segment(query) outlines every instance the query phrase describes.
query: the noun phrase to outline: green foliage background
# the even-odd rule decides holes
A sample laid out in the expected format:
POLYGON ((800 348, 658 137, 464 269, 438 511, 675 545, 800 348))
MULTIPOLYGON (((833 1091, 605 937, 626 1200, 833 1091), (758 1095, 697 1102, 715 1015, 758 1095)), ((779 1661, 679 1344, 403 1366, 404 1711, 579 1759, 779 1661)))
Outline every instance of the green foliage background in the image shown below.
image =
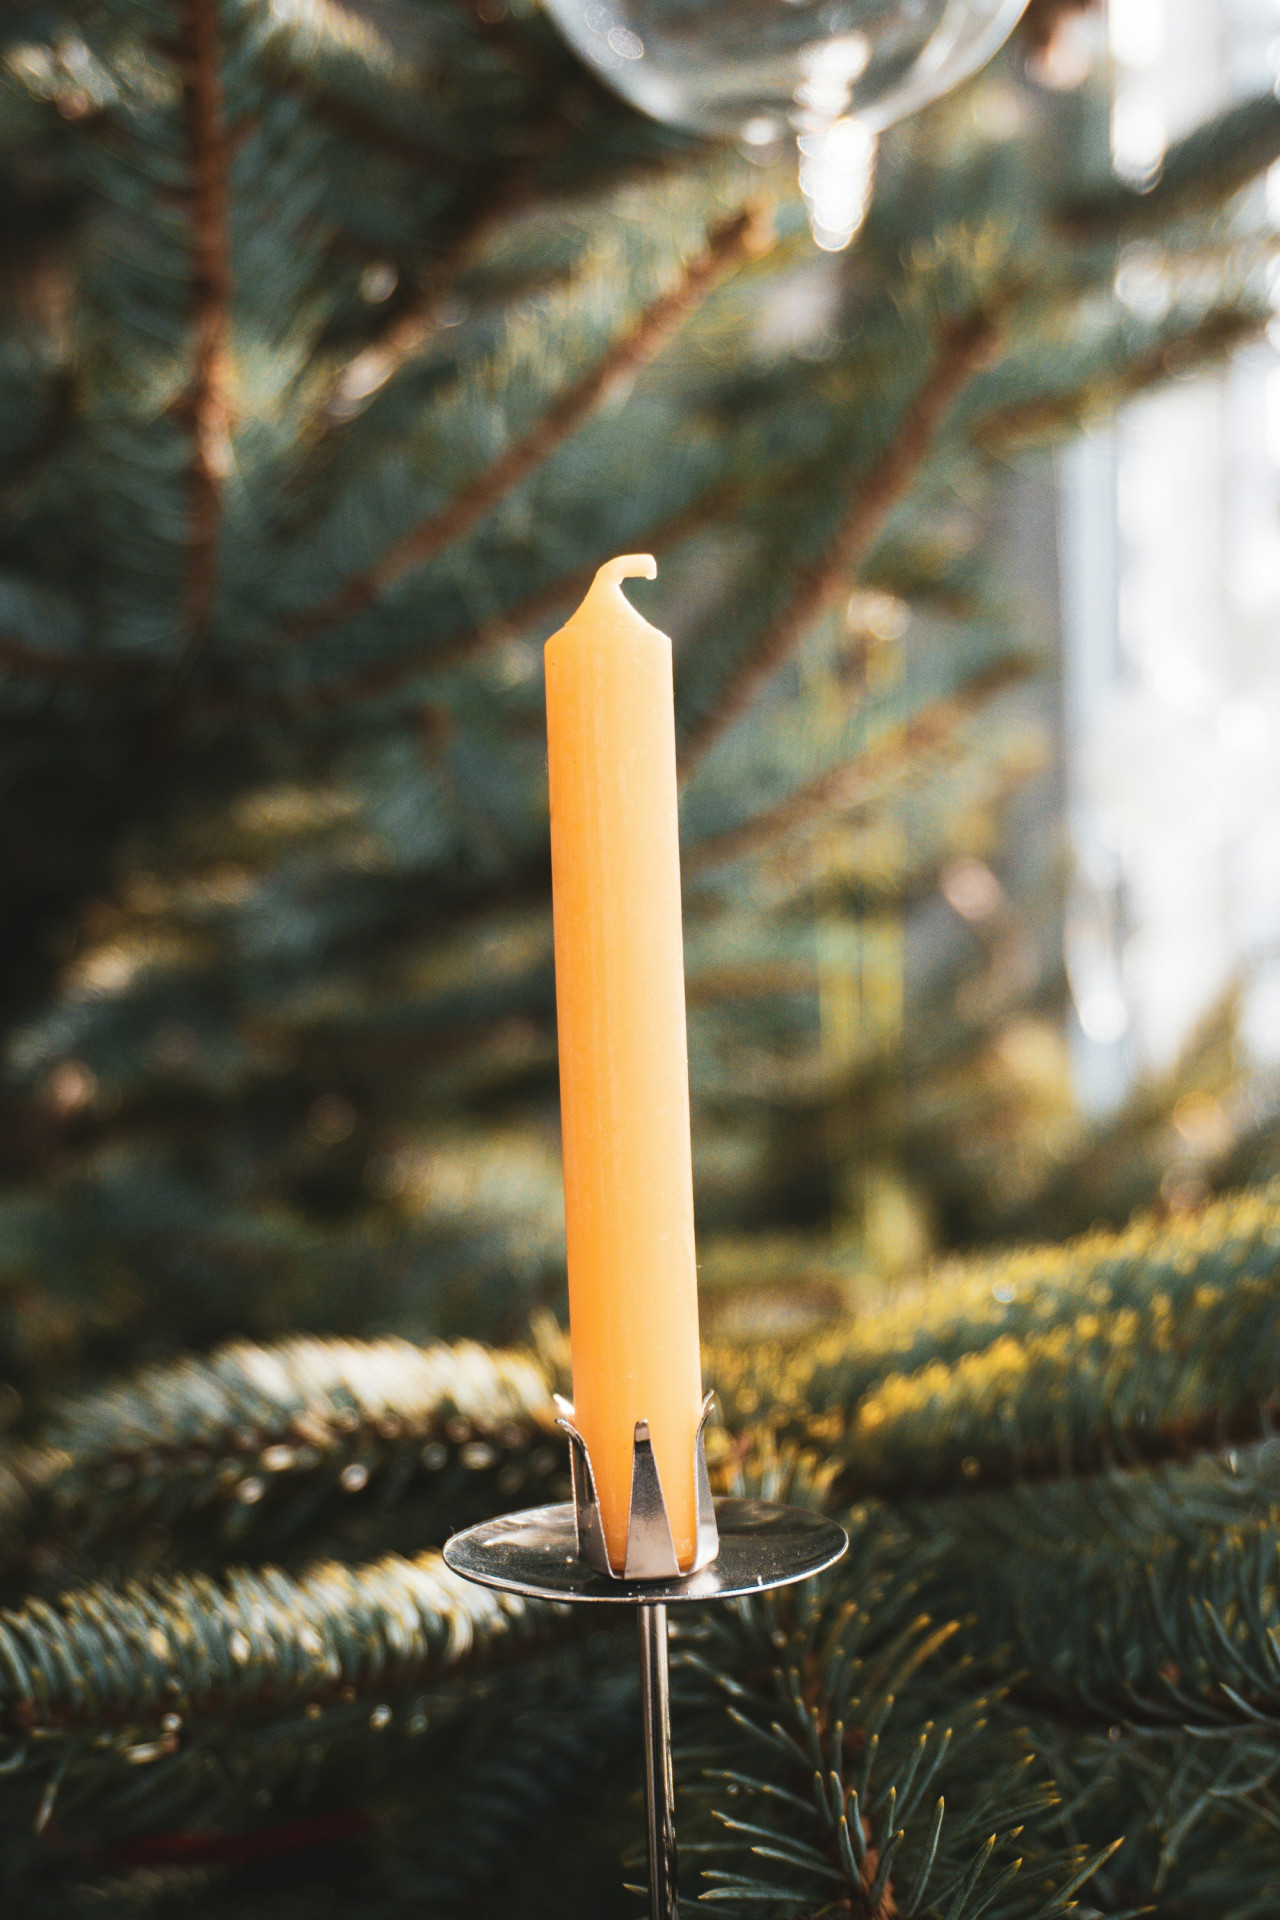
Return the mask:
POLYGON ((9 7, 0 26, 0 926, 0 1343, 8 1440, 0 1469, 0 1900, 25 1916, 619 1915, 636 1912, 637 1724, 630 1636, 461 1585, 437 1551, 457 1523, 564 1492, 550 1392, 566 1378, 540 646, 608 554, 654 549, 661 571, 635 600, 676 639, 697 1186, 720 1484, 824 1505, 848 1521, 851 1557, 811 1592, 698 1620, 680 1641, 678 1737, 687 1898, 739 1916, 1043 1920, 1065 1911, 1245 1920, 1280 1897, 1275 1440, 1280 1213, 1266 1113, 1170 1166, 1169 1110, 1239 1081, 1228 1008, 1181 1068, 1097 1135, 1071 1107, 1057 1046, 1056 875, 1024 872, 979 940, 903 977, 901 931, 955 863, 997 857, 1016 791, 1036 771, 1055 663, 994 524, 1044 449, 1146 388, 1218 360, 1265 325, 1268 244, 1244 188, 1280 154, 1280 106, 1253 99, 1182 141, 1143 193, 1108 174, 1105 81, 1054 94, 1026 66, 1064 11, 1045 3, 989 72, 888 138, 867 230, 847 257, 814 253, 784 155, 769 164, 644 123, 593 84, 527 0, 95 0, 9 7), (1166 292, 1158 311, 1121 302, 1116 269, 1137 250, 1166 292))

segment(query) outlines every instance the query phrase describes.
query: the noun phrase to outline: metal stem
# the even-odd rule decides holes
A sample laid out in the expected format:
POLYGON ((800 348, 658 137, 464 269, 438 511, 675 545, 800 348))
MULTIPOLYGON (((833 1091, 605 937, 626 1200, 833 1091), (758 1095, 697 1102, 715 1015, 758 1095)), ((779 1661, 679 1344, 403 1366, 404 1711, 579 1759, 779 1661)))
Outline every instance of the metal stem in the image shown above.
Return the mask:
POLYGON ((677 1869, 670 1722, 667 1609, 663 1603, 642 1603, 637 1607, 644 1736, 650 1902, 652 1920, 678 1920, 677 1869))

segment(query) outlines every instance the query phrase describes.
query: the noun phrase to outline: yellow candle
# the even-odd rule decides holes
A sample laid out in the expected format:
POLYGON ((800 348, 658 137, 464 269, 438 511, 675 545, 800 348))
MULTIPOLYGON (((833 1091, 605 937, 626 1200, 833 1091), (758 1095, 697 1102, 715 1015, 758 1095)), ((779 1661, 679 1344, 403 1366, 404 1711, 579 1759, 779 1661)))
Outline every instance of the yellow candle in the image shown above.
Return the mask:
POLYGON ((694 1445, 701 1404, 681 914, 671 643, 636 612, 620 590, 622 579, 656 575, 652 557, 630 555, 601 566, 583 604, 545 649, 559 1059, 575 1422, 592 1456, 610 1565, 624 1567, 635 1423, 647 1419, 680 1567, 691 1567, 695 1548, 694 1445))

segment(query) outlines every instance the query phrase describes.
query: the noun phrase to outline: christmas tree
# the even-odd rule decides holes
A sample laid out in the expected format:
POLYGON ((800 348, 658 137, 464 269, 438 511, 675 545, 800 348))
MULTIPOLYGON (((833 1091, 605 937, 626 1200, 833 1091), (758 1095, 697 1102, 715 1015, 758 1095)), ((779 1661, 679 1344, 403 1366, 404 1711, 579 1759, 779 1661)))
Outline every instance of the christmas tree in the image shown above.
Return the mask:
MULTIPOLYGON (((1194 1215, 1157 1216, 1156 1089, 1099 1135, 1021 1058, 1061 996, 1049 875, 1001 907, 986 860, 1038 752, 1028 716, 1056 667, 987 531, 1021 464, 1139 392, 1225 356, 1267 324, 1266 240, 1246 188, 1280 155, 1280 105, 1252 98, 1171 147, 1157 180, 1130 184, 1109 170, 1105 79, 1062 92, 1037 80, 1071 6, 1040 0, 992 67, 887 138, 865 231, 847 254, 815 251, 787 154, 698 139, 642 118, 596 83, 527 0, 96 0, 9 7, 0 66, 4 255, 0 399, 0 717, 4 1191, 0 1886, 22 1916, 623 1915, 637 1912, 638 1736, 631 1636, 458 1581, 437 1551, 456 1524, 564 1492, 551 1397, 566 1368, 540 645, 611 553, 654 551, 659 579, 628 590, 677 646, 695 1154, 719 1485, 824 1505, 850 1527, 850 1558, 811 1590, 697 1619, 680 1637, 675 1716, 687 1900, 735 1916, 1044 1920, 1063 1911, 1245 1919, 1280 1903, 1275 1406, 1280 1354, 1280 1202, 1265 1136, 1205 1172, 1219 1195, 1194 1215), (989 965, 903 984, 902 918, 941 874, 991 931, 989 965), (1167 294, 1135 311, 1115 285, 1136 248, 1167 294), (953 1258, 918 1272, 927 1237, 953 1258)), ((1191 1086, 1235 1071, 1225 1025, 1184 1067, 1191 1086)))

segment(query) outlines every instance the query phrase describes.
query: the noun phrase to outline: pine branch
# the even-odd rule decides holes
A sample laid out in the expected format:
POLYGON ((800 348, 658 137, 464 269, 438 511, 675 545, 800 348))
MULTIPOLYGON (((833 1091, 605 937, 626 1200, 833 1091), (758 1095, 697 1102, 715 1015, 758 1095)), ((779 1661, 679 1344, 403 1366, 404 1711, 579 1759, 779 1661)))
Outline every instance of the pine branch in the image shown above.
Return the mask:
POLYGON ((1106 241, 1127 232, 1161 230, 1185 215, 1215 211, 1280 157, 1280 103, 1272 92, 1236 104, 1169 147, 1153 185, 1138 189, 1118 181, 1059 210, 1056 223, 1077 242, 1106 241))
POLYGON ((1247 1459, 1235 1473, 1210 1463, 1144 1477, 1140 1485, 1118 1478, 1098 1489, 1066 1485, 1026 1492, 1011 1508, 1007 1497, 956 1509, 956 1536, 936 1565, 937 1584, 950 1590, 959 1581, 977 1602, 970 1637, 982 1662, 1006 1665, 1010 1645, 1022 1674, 1015 1688, 1019 1701, 1078 1723, 1107 1726, 1119 1716, 1145 1728, 1213 1733, 1252 1732, 1280 1754, 1280 1615, 1275 1582, 1280 1544, 1276 1529, 1275 1484, 1263 1467, 1251 1477, 1247 1459))
MULTIPOLYGON (((498 164, 468 183, 467 193, 459 196, 450 230, 408 299, 388 319, 388 325, 339 371, 324 406, 328 429, 349 419, 424 345, 433 330, 440 305, 467 266, 519 208, 533 199, 546 159, 564 144, 574 125, 560 97, 553 97, 522 143, 523 150, 517 158, 498 164)), ((546 96, 549 77, 523 37, 502 21, 489 22, 474 5, 469 9, 483 37, 495 42, 512 66, 533 65, 529 77, 535 99, 546 96)))
POLYGON ((870 1492, 904 1498, 1104 1472, 1231 1448, 1269 1435, 1280 1416, 1280 1185, 1218 1201, 1193 1219, 1140 1220, 1120 1234, 1095 1233, 1062 1248, 1032 1249, 945 1269, 922 1292, 791 1354, 765 1348, 750 1359, 730 1348, 715 1349, 707 1365, 732 1427, 769 1403, 781 1439, 817 1446, 843 1463, 838 1489, 847 1498, 870 1492))
POLYGON ((424 134, 392 125, 386 116, 364 111, 355 101, 318 82, 314 73, 269 46, 264 52, 263 65, 273 87, 289 92, 305 103, 310 112, 360 152, 380 153, 418 175, 425 173, 457 184, 465 191, 474 175, 475 165, 457 152, 450 152, 424 134))
POLYGON ((432 1814, 429 1824, 416 1815, 412 1850, 417 1860, 399 1875, 402 1885, 412 1877, 412 1908, 437 1920, 481 1920, 481 1916, 520 1914, 522 1920, 546 1910, 559 1915, 573 1909, 563 1870, 548 1873, 545 1852, 554 1853, 572 1821, 574 1857, 579 1860, 597 1847, 605 1856, 610 1879, 617 1875, 608 1815, 632 1793, 639 1728, 632 1668, 632 1636, 627 1632, 610 1665, 599 1656, 605 1651, 588 1645, 583 1663, 596 1653, 595 1669, 585 1668, 574 1689, 545 1687, 541 1697, 529 1686, 513 1712, 510 1686, 487 1739, 479 1751, 468 1727, 470 1752, 458 1753, 459 1741, 423 1797, 432 1814), (543 1901, 531 1903, 531 1889, 545 1885, 543 1901))
POLYGON ((117 685, 138 672, 143 663, 105 656, 38 649, 10 636, 0 634, 0 669, 22 677, 86 685, 117 685))
POLYGON ((709 1822, 693 1851, 705 1861, 703 1900, 732 1915, 837 1911, 860 1920, 945 1914, 978 1918, 1025 1863, 1038 1905, 1015 1908, 1043 1919, 1069 1910, 1073 1894, 1106 1857, 1057 1847, 1054 1789, 1046 1779, 1028 1780, 1026 1751, 987 1721, 989 1702, 954 1684, 956 1622, 934 1619, 918 1605, 921 1568, 905 1558, 891 1527, 854 1517, 851 1559, 789 1633, 787 1608, 713 1615, 681 1665, 679 1731, 693 1746, 709 1822), (695 1726, 684 1735, 688 1699, 700 1710, 695 1726))
POLYGON ((472 1343, 420 1348, 400 1339, 369 1343, 298 1339, 267 1348, 241 1343, 142 1373, 132 1384, 112 1387, 68 1404, 21 1470, 36 1502, 35 1522, 87 1541, 152 1518, 171 1525, 184 1513, 221 1509, 233 1534, 237 1523, 264 1520, 277 1539, 289 1526, 288 1501, 311 1518, 318 1503, 425 1471, 436 1485, 454 1463, 471 1476, 496 1468, 500 1496, 506 1475, 539 1480, 564 1466, 548 1390, 537 1364, 521 1352, 494 1353, 472 1343))
POLYGON ((460 155, 448 151, 423 134, 397 128, 382 117, 362 111, 358 105, 332 91, 310 84, 308 76, 290 73, 290 85, 318 117, 362 151, 378 152, 418 173, 428 172, 434 177, 456 182, 461 190, 469 190, 473 169, 460 155))
POLYGON ((1250 312, 1232 304, 1212 308, 1191 326, 1158 341, 1146 352, 1127 361, 1117 372, 1062 392, 1045 394, 986 413, 976 424, 971 435, 974 444, 986 450, 999 451, 1029 443, 1058 439, 1080 430, 1101 413, 1111 414, 1130 399, 1195 370, 1218 363, 1263 331, 1270 316, 1267 311, 1250 312))
POLYGON ((430 338, 441 305, 463 270, 518 207, 531 197, 544 154, 540 153, 493 170, 487 179, 478 181, 461 203, 452 231, 414 287, 411 297, 388 316, 387 324, 338 371, 322 407, 324 430, 318 439, 321 446, 332 430, 350 420, 430 338))
POLYGON ((72 368, 63 365, 48 381, 46 408, 38 428, 24 449, 6 462, 0 494, 0 512, 7 516, 21 509, 22 498, 46 465, 65 447, 78 420, 80 399, 79 384, 72 368))
POLYGON ((934 752, 1000 692, 1024 679, 1030 670, 1027 661, 1005 659, 977 675, 956 692, 931 705, 861 751, 850 761, 840 763, 777 805, 728 830, 690 843, 682 853, 683 878, 690 880, 759 851, 779 840, 786 840, 818 820, 862 806, 879 796, 886 782, 903 769, 917 769, 922 757, 934 752))
POLYGON ((979 1674, 1015 1675, 1007 1701, 1061 1781, 1078 1823, 1123 1825, 1128 1837, 1110 1897, 1140 1901, 1175 1875, 1193 1913, 1225 1910, 1224 1881, 1230 1882, 1260 1818, 1273 1828, 1280 1813, 1280 1660, 1276 1657, 1276 1482, 1265 1452, 1230 1468, 1210 1463, 1091 1485, 1068 1484, 946 1505, 948 1539, 924 1585, 952 1598, 962 1590, 972 1614, 963 1638, 979 1674))
POLYGON ((188 474, 189 514, 183 613, 187 658, 202 649, 207 637, 216 588, 222 517, 222 489, 229 463, 231 275, 228 178, 230 151, 225 124, 220 59, 218 0, 183 0, 183 97, 191 154, 192 188, 192 293, 193 365, 190 385, 183 403, 193 441, 188 474))
POLYGON ((853 571, 881 530, 891 510, 908 491, 931 453, 958 394, 990 356, 998 333, 994 317, 985 311, 943 329, 932 367, 904 415, 889 446, 856 485, 849 508, 824 553, 802 573, 790 601, 780 617, 737 666, 712 707, 689 729, 681 748, 681 772, 687 778, 723 734, 742 715, 829 605, 848 589, 853 571))
MULTIPOLYGON (((465 0, 466 10, 481 37, 499 56, 510 69, 521 77, 530 88, 536 92, 544 90, 553 77, 543 51, 533 41, 529 34, 514 23, 506 11, 482 4, 480 0, 465 0)), ((575 74, 575 81, 580 89, 583 76, 575 74)))
MULTIPOLYGON (((389 660, 339 680, 323 683, 300 694, 265 695, 258 698, 231 696, 224 703, 233 712, 279 712, 291 715, 313 711, 345 710, 352 702, 383 697, 419 677, 449 671, 522 634, 562 607, 572 606, 584 595, 606 554, 600 552, 583 564, 538 587, 498 614, 445 638, 427 653, 389 660)), ((636 536, 628 544, 636 550, 659 555, 670 551, 721 517, 736 497, 729 488, 714 488, 636 536)))
POLYGON ((101 1582, 0 1615, 0 1723, 7 1732, 139 1730, 175 1714, 184 1719, 271 1713, 355 1693, 415 1685, 518 1653, 560 1626, 563 1610, 493 1593, 451 1573, 435 1552, 409 1560, 393 1555, 360 1568, 324 1563, 297 1581, 274 1569, 232 1571, 223 1581, 180 1577, 114 1587, 101 1582))
MULTIPOLYGON (((15 1785, 29 1808, 41 1775, 62 1766, 57 1827, 73 1842, 79 1875, 171 1865, 237 1867, 276 1863, 349 1833, 364 1836, 362 1885, 372 1889, 372 1908, 344 1901, 343 1913, 380 1913, 379 1890, 395 1884, 398 1909, 443 1920, 478 1920, 511 1912, 557 1920, 577 1876, 550 1868, 568 1822, 603 1825, 595 1839, 575 1833, 575 1863, 591 1859, 597 1881, 616 1882, 615 1821, 633 1791, 639 1733, 630 1620, 580 1633, 581 1615, 543 1645, 527 1634, 495 1649, 499 1659, 415 1682, 374 1680, 363 1696, 351 1685, 331 1701, 193 1720, 149 1739, 145 1729, 46 1740, 43 1770, 37 1748, 15 1785), (546 1873, 548 1902, 530 1904, 526 1894, 546 1873)), ((230 1912, 244 1920, 243 1882, 236 1877, 230 1912)))
POLYGON ((704 252, 687 266, 677 284, 653 303, 592 369, 557 400, 539 422, 479 475, 461 488, 448 506, 419 522, 327 601, 289 621, 289 631, 304 635, 332 625, 373 604, 387 588, 461 539, 591 417, 605 401, 661 350, 667 339, 728 273, 769 245, 763 214, 755 206, 743 209, 713 231, 704 252))

